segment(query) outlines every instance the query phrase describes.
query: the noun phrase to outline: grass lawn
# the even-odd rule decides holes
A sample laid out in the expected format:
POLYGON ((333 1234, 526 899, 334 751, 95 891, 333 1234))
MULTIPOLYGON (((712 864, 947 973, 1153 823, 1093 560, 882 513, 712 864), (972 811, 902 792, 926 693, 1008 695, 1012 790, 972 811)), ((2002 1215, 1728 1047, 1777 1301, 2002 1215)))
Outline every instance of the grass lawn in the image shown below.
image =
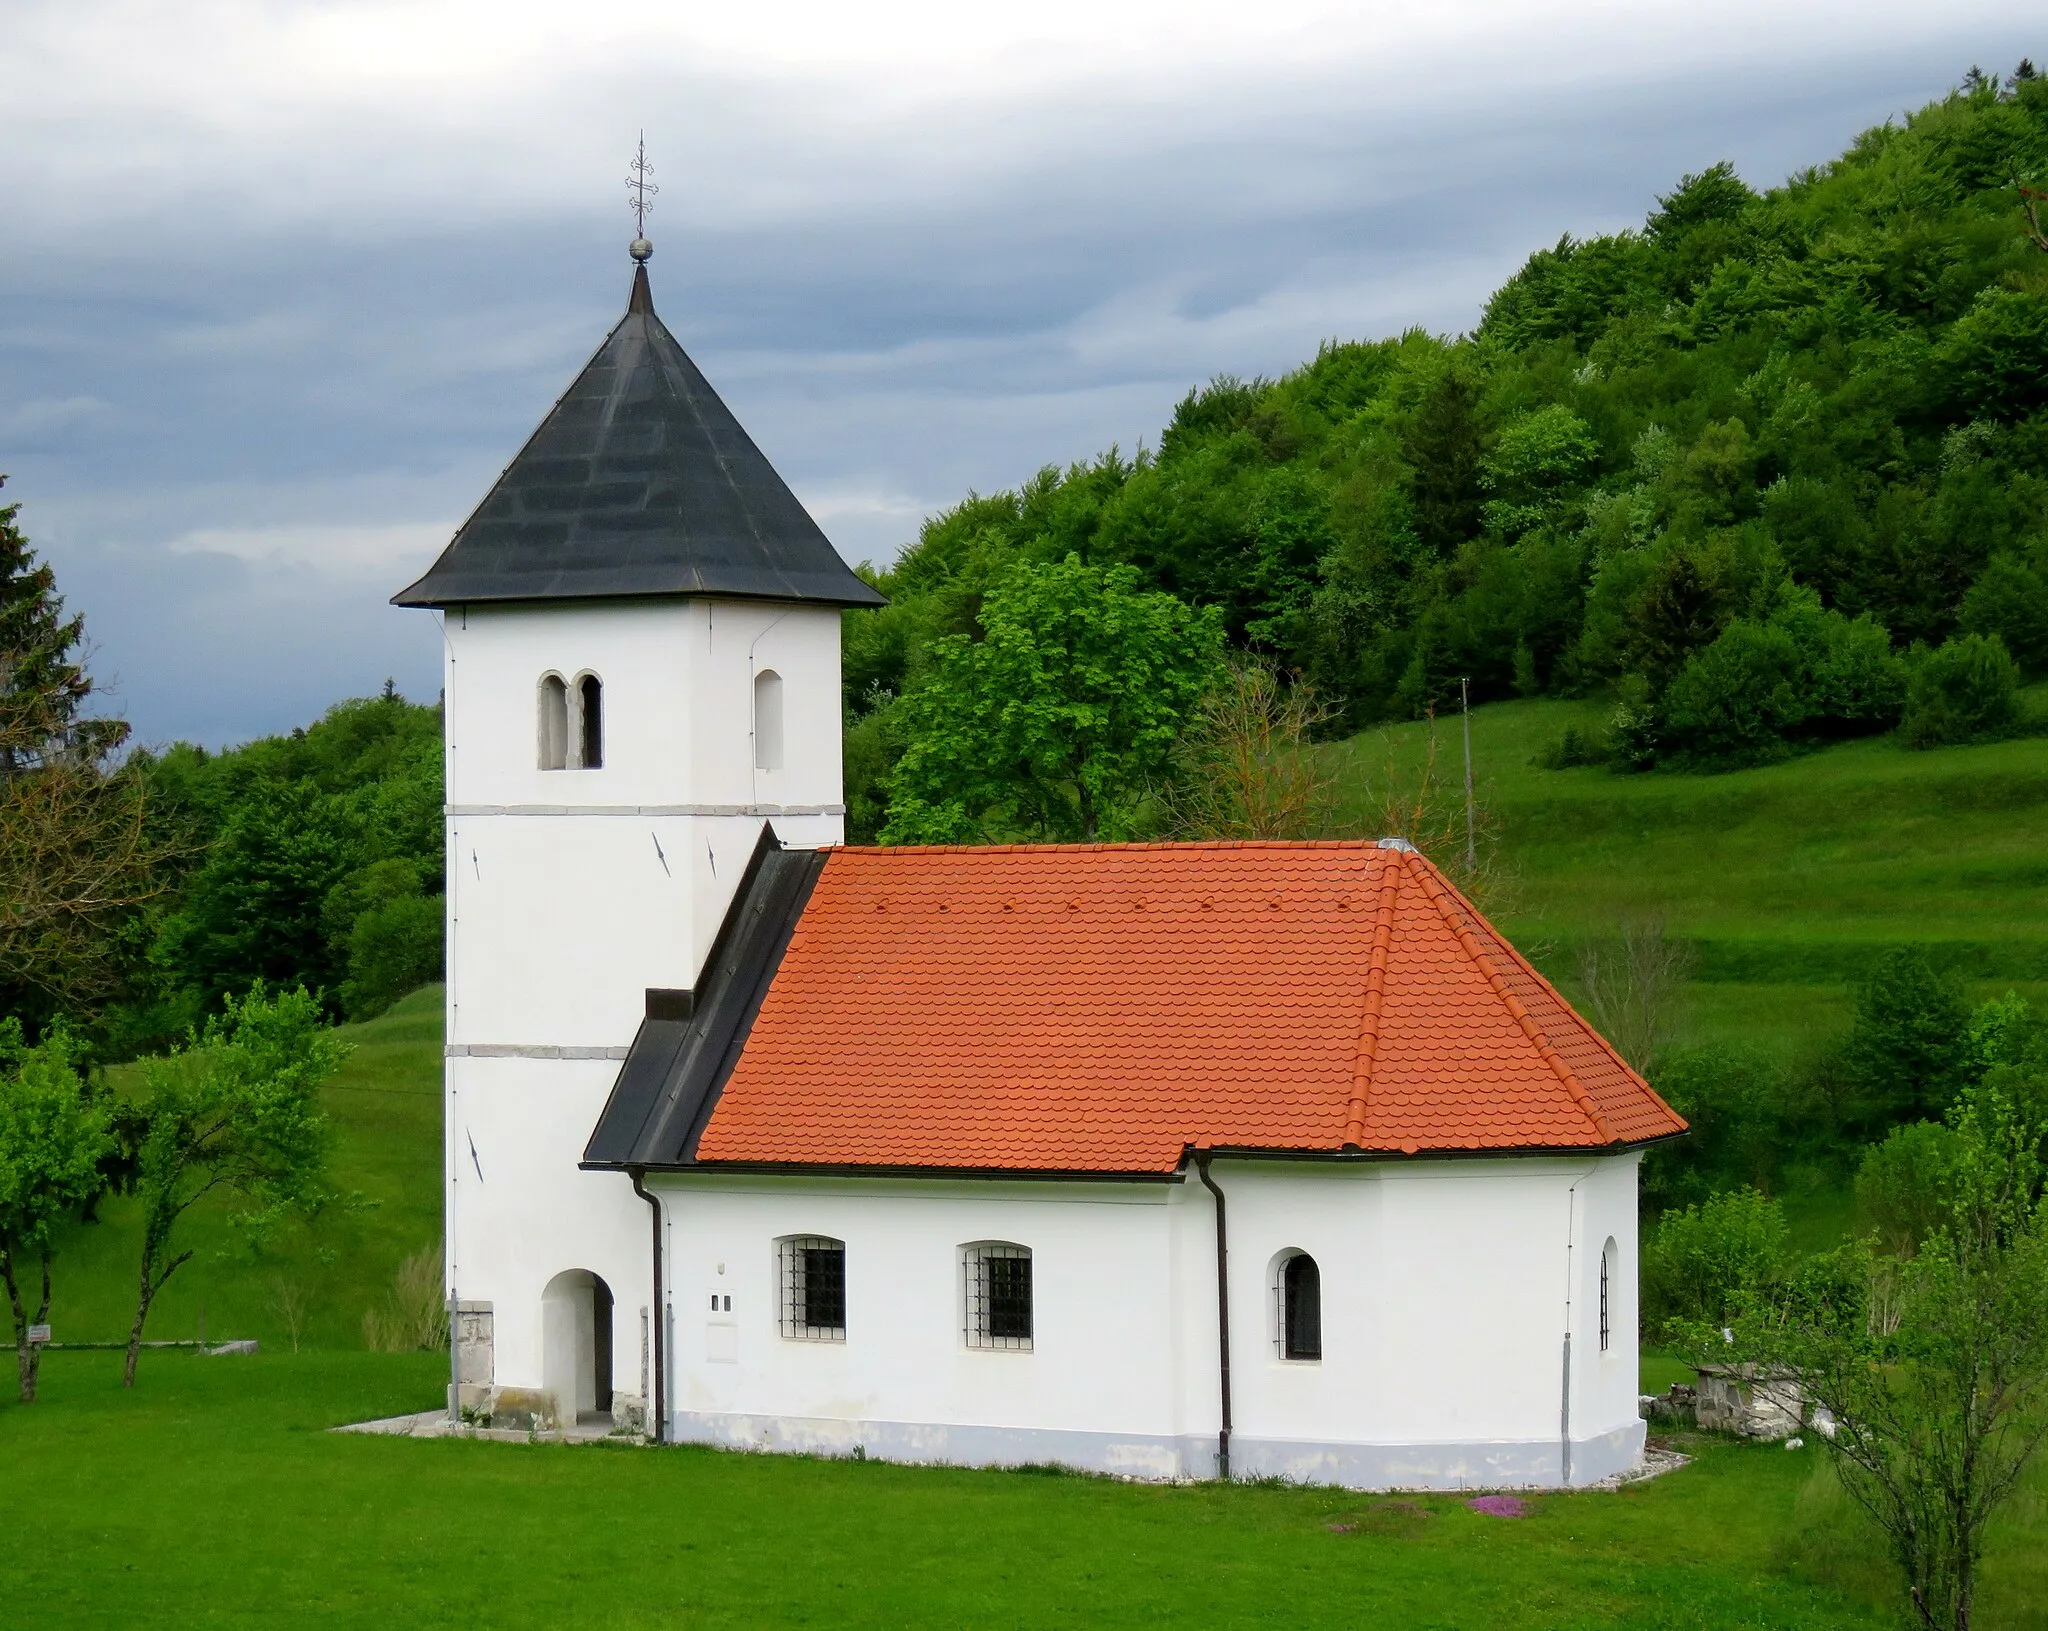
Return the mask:
MULTIPOLYGON (((1533 701, 1490 704, 1471 715, 1476 786, 1489 820, 1503 881, 1488 905, 1513 940, 1569 989, 1578 944, 1631 918, 1656 918, 1696 948, 1700 961, 1689 1016, 1692 1040, 1737 1040, 1794 1055, 1847 1026, 1852 983, 1882 950, 1907 942, 1932 943, 1979 997, 2012 989, 2048 1001, 2048 736, 1925 752, 1904 751, 1891 736, 1843 744, 1762 768, 1721 775, 1617 775, 1600 768, 1541 770, 1531 761, 1569 725, 1599 726, 1605 704, 1533 701)), ((1416 722, 1367 732, 1329 749, 1341 786, 1346 827, 1365 830, 1390 783, 1413 793, 1430 753, 1431 726, 1416 722)), ((1456 800, 1462 772, 1460 725, 1455 716, 1436 723, 1434 774, 1441 794, 1456 800)), ((2032 713, 2048 711, 2048 686, 2028 694, 2032 713)))
MULTIPOLYGON (((1817 1453, 1694 1439, 1694 1465, 1623 1493, 1537 1497, 1527 1521, 1480 1517, 1449 1496, 1398 1503, 1318 1488, 1129 1485, 1085 1477, 910 1468, 681 1449, 573 1448, 332 1436, 326 1425, 431 1406, 443 1375, 437 1357, 310 1353, 212 1359, 181 1352, 147 1356, 138 1391, 122 1394, 115 1354, 51 1354, 38 1404, 0 1403, 0 1530, 8 1534, 7 1595, 34 1625, 432 1624, 653 1626, 1058 1624, 1469 1627, 1849 1627, 1893 1624, 1887 1577, 1821 1470, 1817 1453)), ((2039 1494, 2030 1527, 2006 1531, 1992 1559, 1982 1624, 2048 1627, 2039 1494)))

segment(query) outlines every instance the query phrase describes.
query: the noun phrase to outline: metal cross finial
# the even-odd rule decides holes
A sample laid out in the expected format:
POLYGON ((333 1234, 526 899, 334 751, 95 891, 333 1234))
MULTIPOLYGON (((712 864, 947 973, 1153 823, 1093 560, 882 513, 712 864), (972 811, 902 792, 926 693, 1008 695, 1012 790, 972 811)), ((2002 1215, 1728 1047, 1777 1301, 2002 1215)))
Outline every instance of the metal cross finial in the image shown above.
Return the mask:
POLYGON ((660 190, 653 180, 653 170, 646 158, 645 140, 643 131, 639 139, 636 155, 630 166, 631 173, 625 180, 625 185, 632 195, 629 207, 635 215, 636 237, 629 249, 634 259, 643 262, 651 255, 652 247, 645 234, 645 216, 654 206, 653 200, 660 190))

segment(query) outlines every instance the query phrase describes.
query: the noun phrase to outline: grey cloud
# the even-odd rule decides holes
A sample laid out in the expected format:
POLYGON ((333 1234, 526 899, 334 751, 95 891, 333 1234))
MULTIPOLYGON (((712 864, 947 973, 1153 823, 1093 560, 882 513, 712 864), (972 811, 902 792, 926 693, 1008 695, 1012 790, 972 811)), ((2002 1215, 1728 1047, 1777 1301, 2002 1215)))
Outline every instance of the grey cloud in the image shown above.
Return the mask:
MULTIPOLYGON (((1957 34, 1942 41, 1668 75, 1591 67, 1524 83, 1496 75, 1347 98, 1323 83, 1296 105, 1253 87, 1221 110, 1049 96, 1042 120, 1071 115, 1055 140, 1007 105, 979 124, 960 106, 880 117, 833 140, 816 109, 771 132, 790 92, 692 79, 690 116, 763 134, 759 153, 692 153, 665 161, 654 270, 662 313, 849 556, 886 559, 927 510, 1107 448, 1153 441, 1183 391, 1213 374, 1284 372, 1327 338, 1469 328, 1489 291, 1535 246, 1635 223, 1678 175, 1728 156, 1759 185, 1837 153, 1854 130, 1936 93, 1974 58, 2000 62, 2021 47, 1957 34)), ((439 213, 422 208, 417 156, 382 137, 354 153, 358 169, 395 154, 389 200, 369 173, 335 183, 331 155, 269 221, 243 195, 255 160, 215 131, 195 150, 222 169, 117 214, 119 232, 83 235, 69 206, 35 209, 0 248, 0 470, 90 628, 142 736, 219 742, 289 726, 391 674, 410 695, 434 695, 441 652, 429 618, 382 605, 411 574, 391 553, 452 530, 611 324, 626 293, 617 157, 605 157, 591 203, 565 206, 564 160, 519 187, 501 175, 468 200, 456 169, 439 213)), ((621 74, 603 100, 619 106, 676 83, 621 74)), ((535 113, 542 125, 599 97, 579 81, 535 113)), ((473 162, 483 137, 455 130, 427 159, 473 162)))

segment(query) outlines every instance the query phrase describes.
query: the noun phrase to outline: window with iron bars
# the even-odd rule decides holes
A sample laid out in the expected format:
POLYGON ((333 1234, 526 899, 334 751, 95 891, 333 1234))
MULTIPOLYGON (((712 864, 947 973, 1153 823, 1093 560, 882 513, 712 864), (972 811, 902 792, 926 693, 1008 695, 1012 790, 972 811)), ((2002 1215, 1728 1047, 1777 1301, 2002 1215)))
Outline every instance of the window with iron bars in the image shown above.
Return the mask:
POLYGON ((1319 1361, 1322 1357, 1322 1346, 1319 1267, 1311 1256, 1298 1252, 1284 1259, 1279 1283, 1281 1353, 1283 1358, 1294 1361, 1319 1361))
POLYGON ((781 1336, 789 1339, 844 1342, 846 1335, 845 1251, 844 1241, 824 1237, 787 1237, 778 1242, 778 1274, 781 1336))
POLYGON ((1030 1350, 1033 1346, 1033 1300, 1032 1255, 1028 1248, 1012 1244, 990 1242, 965 1247, 966 1293, 964 1336, 967 1347, 1006 1350, 1030 1350))
POLYGON ((1613 1262, 1615 1251, 1614 1244, 1611 1239, 1603 1249, 1600 1266, 1598 1309, 1599 1317, 1599 1350, 1604 1353, 1609 1351, 1611 1343, 1610 1290, 1613 1262))

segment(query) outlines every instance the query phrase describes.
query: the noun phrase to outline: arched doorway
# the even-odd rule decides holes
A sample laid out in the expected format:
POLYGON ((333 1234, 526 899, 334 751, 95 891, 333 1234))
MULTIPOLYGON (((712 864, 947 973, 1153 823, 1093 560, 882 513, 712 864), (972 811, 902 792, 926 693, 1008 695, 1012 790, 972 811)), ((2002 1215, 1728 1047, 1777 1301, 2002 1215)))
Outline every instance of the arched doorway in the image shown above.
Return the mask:
POLYGON ((554 1277, 543 1292, 543 1387, 554 1396, 561 1427, 565 1427, 609 1416, 612 1406, 613 1297, 605 1280, 588 1270, 568 1270, 554 1277))

